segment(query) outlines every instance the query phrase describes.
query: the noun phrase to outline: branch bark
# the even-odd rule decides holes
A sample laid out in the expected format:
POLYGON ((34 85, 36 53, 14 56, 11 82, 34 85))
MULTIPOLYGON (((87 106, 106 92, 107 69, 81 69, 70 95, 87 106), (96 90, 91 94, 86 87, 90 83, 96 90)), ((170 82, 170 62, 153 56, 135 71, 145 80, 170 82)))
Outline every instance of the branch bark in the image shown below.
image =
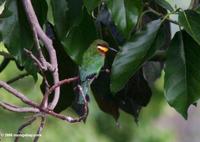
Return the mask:
POLYGON ((29 112, 34 113, 40 112, 40 110, 36 108, 26 107, 21 107, 10 104, 2 101, 0 101, 0 106, 7 110, 15 112, 19 112, 23 113, 26 112, 26 113, 28 112, 31 113, 29 112))
MULTIPOLYGON (((34 10, 30 0, 22 0, 25 10, 26 13, 31 26, 35 30, 32 32, 36 32, 37 36, 44 44, 48 52, 50 58, 50 62, 51 66, 49 69, 52 73, 53 78, 54 82, 54 84, 57 84, 59 81, 58 66, 56 53, 51 40, 45 33, 40 26, 34 10)), ((60 96, 60 87, 57 87, 55 90, 54 96, 53 100, 49 106, 49 108, 53 110, 57 104, 60 96)))

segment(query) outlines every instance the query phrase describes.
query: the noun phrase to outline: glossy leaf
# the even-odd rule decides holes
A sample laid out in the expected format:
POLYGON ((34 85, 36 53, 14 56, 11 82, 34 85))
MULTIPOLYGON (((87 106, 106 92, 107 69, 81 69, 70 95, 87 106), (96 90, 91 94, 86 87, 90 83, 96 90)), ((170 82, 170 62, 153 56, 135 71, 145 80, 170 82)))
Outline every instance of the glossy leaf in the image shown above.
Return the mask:
POLYGON ((88 30, 88 27, 93 27, 95 26, 91 26, 91 22, 87 20, 89 16, 85 18, 85 15, 83 14, 82 5, 83 4, 82 0, 59 0, 61 1, 55 0, 51 0, 51 4, 55 29, 56 33, 64 48, 66 52, 76 63, 80 63, 83 53, 89 46, 89 45, 95 37, 94 32, 95 34, 95 30, 88 30), (90 38, 90 33, 92 33, 93 39, 88 41, 88 38, 90 38))
POLYGON ((136 24, 138 19, 138 17, 141 13, 142 8, 142 4, 141 0, 111 0, 109 1, 108 2, 108 7, 110 10, 112 17, 113 20, 115 24, 124 35, 125 37, 129 37, 130 34, 132 30, 136 24))
POLYGON ((123 88, 123 87, 144 62, 150 58, 158 48, 162 46, 163 37, 161 32, 159 32, 160 24, 161 24, 159 19, 148 24, 146 28, 142 31, 136 33, 132 39, 125 44, 123 46, 120 52, 117 54, 112 66, 111 83, 111 90, 114 94, 115 93, 123 88))
POLYGON ((185 10, 187 11, 180 12, 179 15, 179 21, 180 23, 191 37, 200 45, 200 23, 199 25, 200 21, 200 14, 194 11, 190 10, 185 10))
POLYGON ((154 0, 156 3, 167 10, 172 11, 170 12, 174 11, 173 7, 167 2, 169 1, 163 0, 154 0))
POLYGON ((90 45, 96 38, 97 37, 95 28, 94 23, 91 18, 85 10, 84 10, 80 18, 80 23, 77 24, 73 26, 69 29, 68 33, 64 38, 62 41, 62 45, 63 45, 65 50, 72 59, 78 64, 80 64, 81 63, 83 54, 90 45))
POLYGON ((199 73, 200 67, 200 57, 199 59, 200 51, 200 46, 185 32, 178 32, 175 36, 168 51, 168 53, 165 70, 165 86, 164 84, 166 98, 169 104, 173 107, 186 118, 187 118, 187 111, 189 106, 197 101, 200 97, 200 71, 199 73))

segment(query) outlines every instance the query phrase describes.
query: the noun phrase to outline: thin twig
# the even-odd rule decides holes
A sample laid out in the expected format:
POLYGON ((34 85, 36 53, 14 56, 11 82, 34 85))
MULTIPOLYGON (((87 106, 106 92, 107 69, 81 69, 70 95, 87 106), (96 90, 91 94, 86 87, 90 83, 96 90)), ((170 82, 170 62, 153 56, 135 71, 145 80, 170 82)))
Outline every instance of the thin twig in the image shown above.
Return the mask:
MULTIPOLYGON (((33 123, 36 119, 36 117, 32 117, 32 118, 23 124, 22 124, 18 130, 17 134, 22 134, 22 130, 33 123)), ((19 142, 19 138, 21 137, 16 137, 14 141, 15 142, 19 142)))
POLYGON ((42 131, 44 128, 46 122, 46 118, 47 117, 43 116, 42 115, 40 125, 37 131, 37 134, 35 138, 34 137, 34 142, 38 142, 40 136, 42 132, 42 131))
POLYGON ((45 71, 48 69, 44 67, 46 66, 43 66, 41 62, 34 56, 32 52, 26 49, 23 50, 27 53, 27 54, 37 65, 41 71, 45 71))
POLYGON ((31 113, 29 112, 34 113, 40 112, 40 110, 36 108, 26 107, 19 107, 5 102, 1 101, 0 102, 0 106, 7 110, 14 112, 19 112, 23 113, 26 112, 31 113))
POLYGON ((72 82, 76 81, 80 78, 78 77, 72 77, 74 78, 70 78, 59 81, 58 83, 53 85, 45 94, 42 101, 41 106, 45 106, 46 103, 47 105, 48 98, 51 93, 58 87, 64 84, 68 84, 72 82))
MULTIPOLYGON (((52 71, 53 81, 54 79, 54 84, 57 84, 59 81, 58 67, 56 51, 55 50, 53 47, 53 44, 51 40, 45 33, 42 29, 39 23, 34 10, 30 0, 24 0, 22 1, 29 21, 32 27, 36 30, 38 38, 43 42, 48 52, 50 58, 50 62, 52 67, 50 68, 48 68, 52 71)), ((60 87, 58 87, 55 89, 53 101, 51 102, 50 109, 54 109, 58 102, 60 95, 60 87)))
MULTIPOLYGON (((40 111, 60 119, 71 123, 79 122, 85 119, 86 118, 86 114, 77 118, 74 118, 70 116, 67 116, 53 112, 52 110, 47 108, 43 108, 39 105, 38 105, 32 101, 30 100, 20 92, 10 86, 4 82, 2 81, 0 81, 0 86, 2 87, 9 92, 21 100, 26 104, 35 108, 38 108, 40 111)), ((86 102, 85 97, 84 98, 84 102, 86 102)))
POLYGON ((44 56, 40 47, 39 40, 37 34, 37 32, 33 26, 32 28, 34 37, 35 45, 35 46, 37 50, 39 55, 39 59, 41 63, 45 70, 47 70, 47 67, 46 62, 47 62, 45 58, 44 57, 44 56))
POLYGON ((23 94, 10 86, 10 85, 2 81, 0 81, 0 87, 2 87, 7 91, 18 98, 23 102, 34 107, 38 107, 38 105, 28 98, 23 94))
POLYGON ((29 75, 28 73, 24 73, 22 74, 21 74, 11 79, 6 82, 7 84, 11 84, 19 80, 24 78, 25 77, 29 75))
POLYGON ((79 94, 83 97, 84 105, 84 115, 81 117, 85 118, 82 120, 85 120, 87 118, 89 110, 88 112, 88 103, 86 99, 84 94, 83 89, 79 84, 78 86, 77 86, 79 90, 79 94))
MULTIPOLYGON (((166 15, 162 15, 164 14, 158 12, 152 8, 150 7, 148 7, 149 11, 150 11, 156 15, 162 18, 166 17, 164 16, 166 15)), ((179 25, 180 25, 177 21, 173 20, 168 17, 167 16, 166 20, 174 24, 179 25)))

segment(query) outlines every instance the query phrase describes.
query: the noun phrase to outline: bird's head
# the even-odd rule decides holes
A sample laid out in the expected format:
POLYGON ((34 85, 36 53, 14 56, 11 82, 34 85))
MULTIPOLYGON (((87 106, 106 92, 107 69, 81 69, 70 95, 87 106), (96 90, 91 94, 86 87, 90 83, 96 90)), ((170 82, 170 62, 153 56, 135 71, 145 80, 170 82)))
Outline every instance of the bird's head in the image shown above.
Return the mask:
POLYGON ((105 41, 100 39, 96 39, 98 40, 95 40, 85 52, 83 55, 82 63, 80 64, 84 65, 91 64, 91 66, 96 64, 94 64, 94 63, 98 64, 99 62, 101 67, 101 65, 104 61, 105 57, 109 51, 113 51, 118 52, 114 49, 109 47, 109 44, 105 41))
POLYGON ((113 51, 116 52, 118 51, 112 48, 108 46, 110 45, 105 41, 99 39, 95 41, 96 46, 95 46, 98 51, 99 52, 104 55, 109 51, 113 51))

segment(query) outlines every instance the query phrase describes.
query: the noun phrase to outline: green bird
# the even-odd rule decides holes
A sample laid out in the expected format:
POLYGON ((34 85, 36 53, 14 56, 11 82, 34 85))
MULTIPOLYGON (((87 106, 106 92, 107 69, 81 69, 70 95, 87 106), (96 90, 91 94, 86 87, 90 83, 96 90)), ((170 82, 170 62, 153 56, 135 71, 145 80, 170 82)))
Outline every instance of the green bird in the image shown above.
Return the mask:
POLYGON ((95 40, 85 52, 83 55, 82 61, 79 68, 80 84, 81 88, 82 86, 82 91, 83 95, 81 96, 79 91, 79 94, 75 101, 76 103, 75 107, 72 107, 79 112, 76 112, 80 115, 82 115, 84 113, 82 109, 80 108, 83 108, 84 104, 83 96, 87 99, 85 100, 89 100, 89 96, 87 95, 91 94, 89 92, 90 85, 94 79, 98 76, 104 64, 106 54, 110 51, 109 50, 117 52, 115 49, 109 47, 109 44, 105 41, 98 39, 96 40, 95 40))

